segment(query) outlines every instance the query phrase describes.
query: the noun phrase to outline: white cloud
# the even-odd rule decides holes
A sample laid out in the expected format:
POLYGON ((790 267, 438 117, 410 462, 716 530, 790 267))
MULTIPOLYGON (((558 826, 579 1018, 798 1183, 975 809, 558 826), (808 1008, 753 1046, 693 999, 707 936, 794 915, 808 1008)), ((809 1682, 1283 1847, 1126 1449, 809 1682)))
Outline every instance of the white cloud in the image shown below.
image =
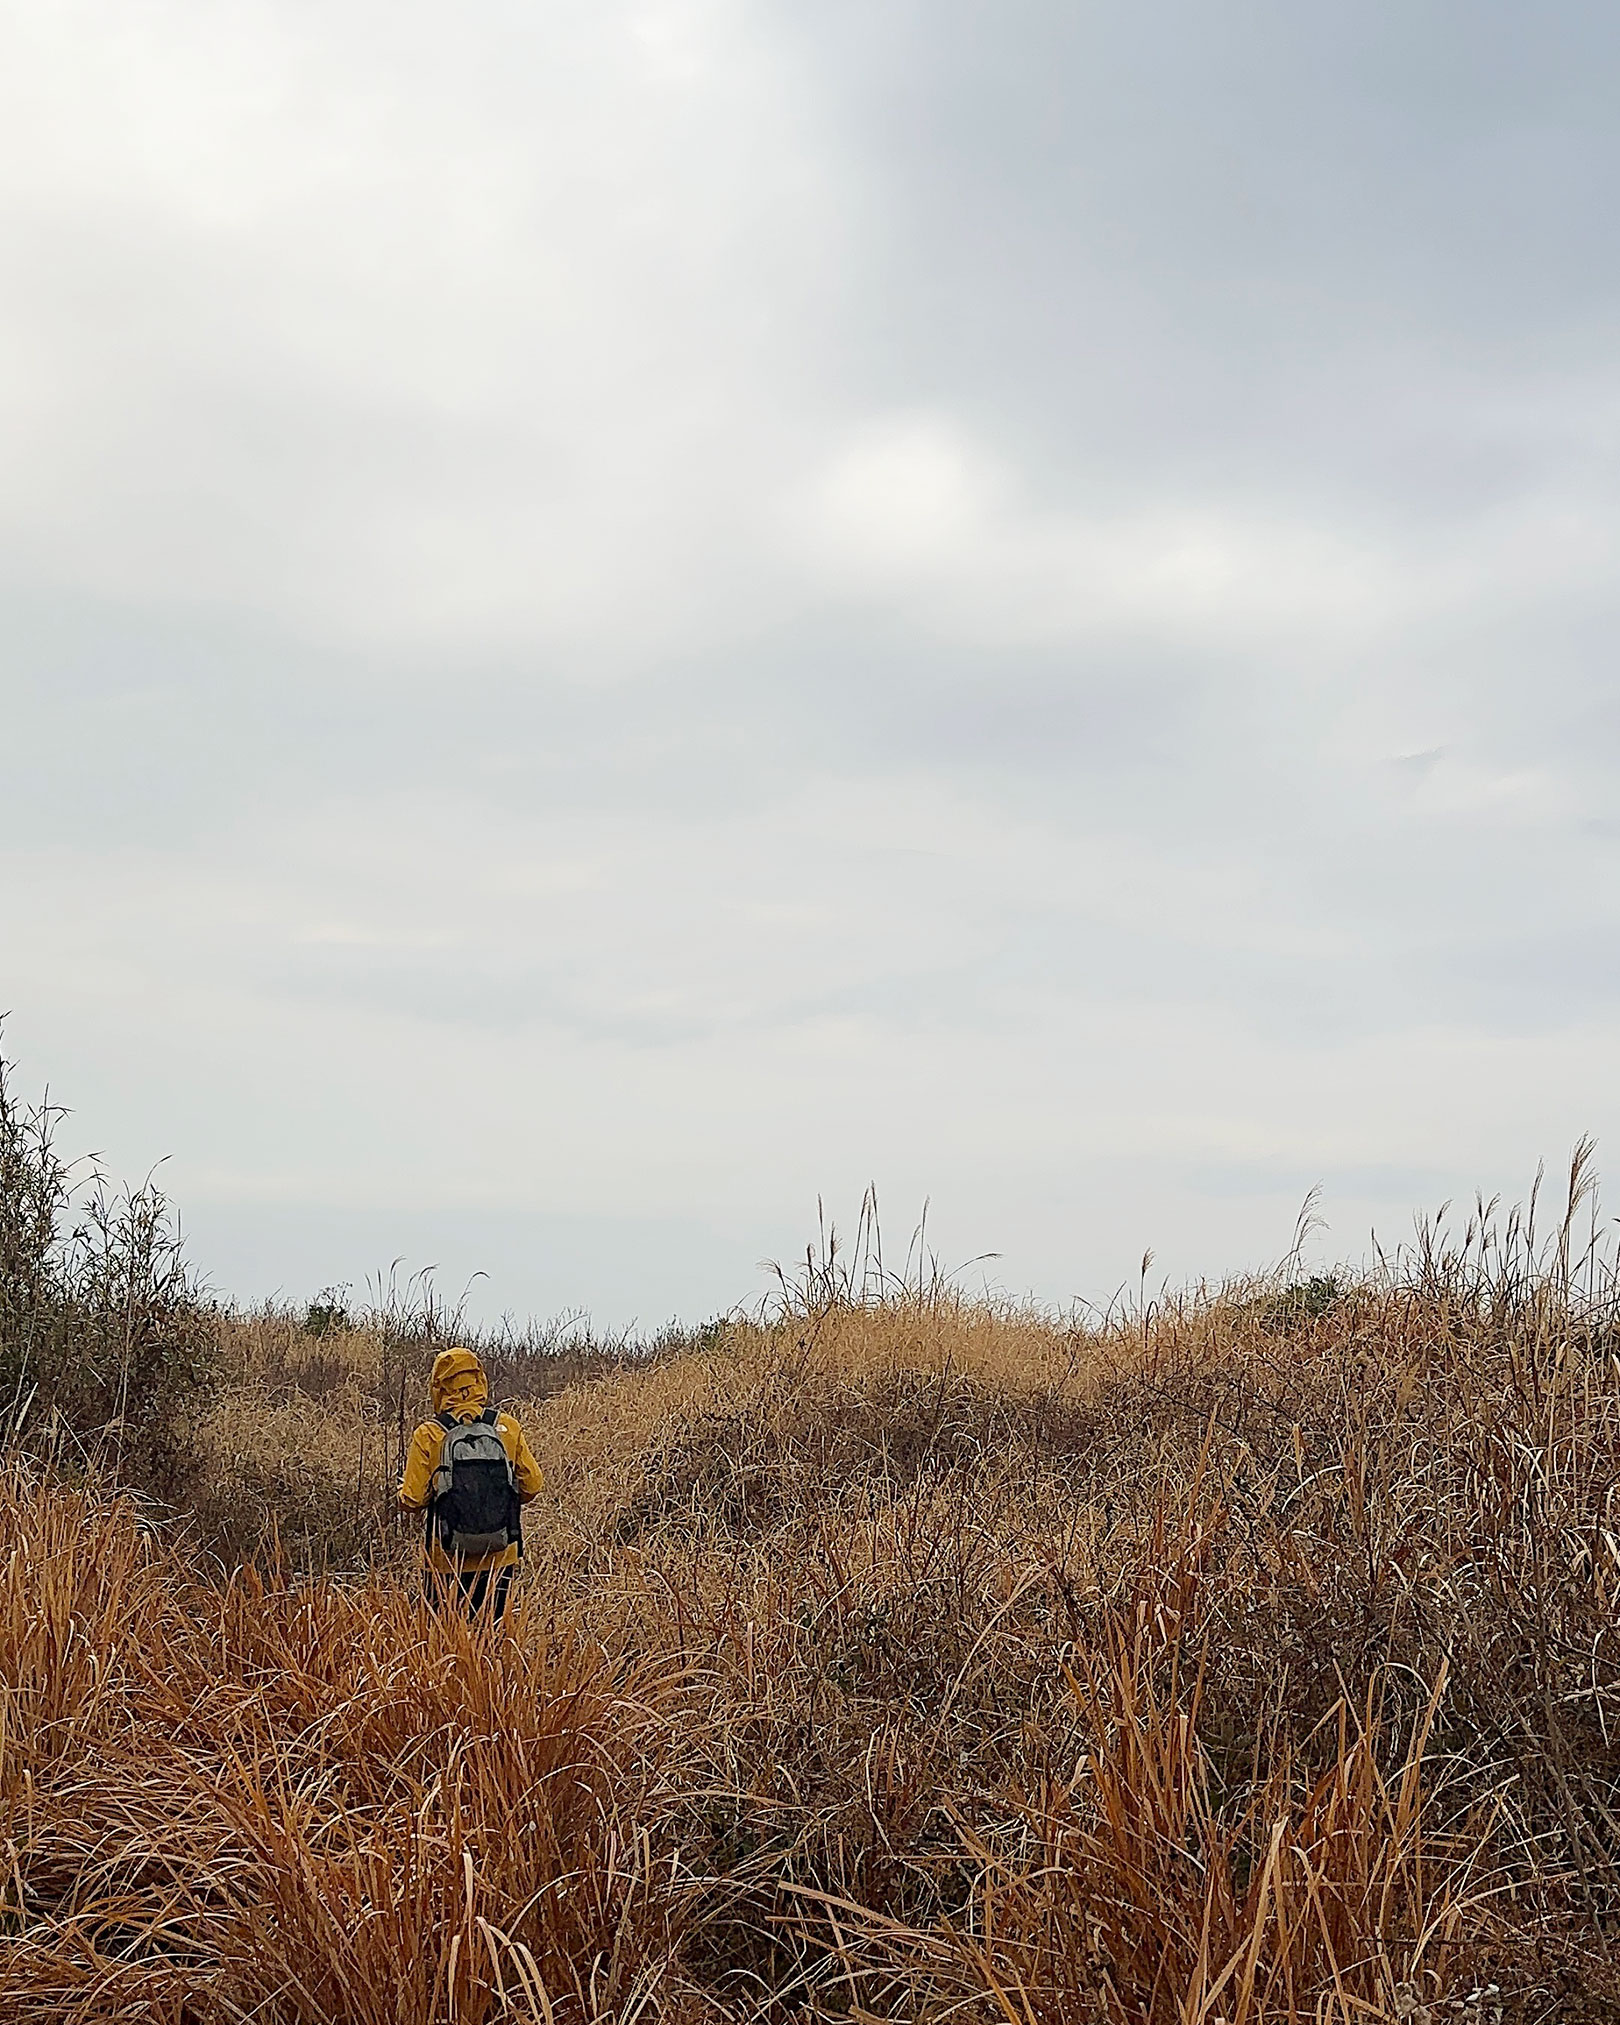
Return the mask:
MULTIPOLYGON (((1615 815, 1611 688, 1616 380, 1602 347, 1571 350, 1590 267, 1571 267, 1545 312, 1483 257, 1437 326, 1421 261, 1383 257, 1422 162, 1358 159, 1270 244, 1249 190, 1292 203, 1291 161, 1222 184, 1237 102, 1158 99, 1160 37, 1125 64, 1131 133, 1072 113, 1137 17, 1052 10, 1103 43, 1046 105, 1037 6, 1004 23, 894 9, 819 12, 725 0, 499 0, 477 11, 369 0, 18 0, 0 22, 0 682, 0 991, 31 1072, 52 1077, 131 1171, 168 1150, 182 1200, 327 1212, 679 1218, 793 1242, 817 1190, 851 1197, 875 1174, 903 1215, 930 1192, 965 1250, 1002 1246, 1014 1282, 1095 1291, 1150 1240, 1182 1270, 1250 1261, 1287 1240, 1295 1181, 1384 1172, 1355 1210, 1404 1216, 1408 1174, 1510 1186, 1536 1154, 1603 1123, 1618 992, 1601 855, 1615 815), (1508 337, 1461 362, 1461 326, 1496 298, 1508 337)), ((615 1303, 612 1279, 497 1288, 495 1300, 615 1303)), ((754 1236, 693 1273, 716 1304, 744 1291, 754 1236)))
POLYGON ((15 564, 88 590, 267 606, 313 629, 414 652, 566 643, 588 656, 746 624, 752 589, 735 553, 798 420, 780 385, 809 365, 835 283, 840 194, 801 81, 768 26, 734 5, 561 5, 448 20, 438 8, 340 4, 203 8, 174 1, 155 11, 96 5, 13 8, 0 49, 0 228, 14 282, 0 420, 0 524, 15 564))
POLYGON ((835 451, 800 502, 793 527, 828 585, 848 595, 891 598, 928 631, 1015 644, 1120 633, 1181 643, 1308 637, 1326 630, 1364 635, 1388 623, 1410 596, 1410 587, 1388 556, 1331 530, 1258 519, 1234 502, 1081 513, 1033 504, 1018 477, 944 414, 906 414, 867 423, 835 451))
MULTIPOLYGON (((926 410, 878 417, 851 428, 789 507, 786 539, 833 594, 891 604, 927 633, 1012 645, 1126 635, 1185 647, 1282 646, 1327 655, 1337 665, 1393 632, 1488 609, 1501 613, 1545 600, 1607 589, 1620 534, 1620 502, 1613 497, 1530 494, 1450 523, 1441 538, 1340 518, 1279 502, 1266 513, 1238 492, 1139 504, 1129 486, 1085 511, 1037 501, 1020 474, 947 413, 926 410)), ((1096 495, 1083 472, 1076 490, 1096 495)))

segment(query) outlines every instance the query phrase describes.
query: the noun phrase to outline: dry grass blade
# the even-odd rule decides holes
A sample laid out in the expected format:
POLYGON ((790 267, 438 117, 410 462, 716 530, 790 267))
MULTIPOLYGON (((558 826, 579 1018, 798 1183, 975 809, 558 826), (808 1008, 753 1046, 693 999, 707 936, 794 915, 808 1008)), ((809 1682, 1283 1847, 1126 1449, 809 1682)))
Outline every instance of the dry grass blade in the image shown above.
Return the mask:
POLYGON ((531 1519, 521 1602, 502 1631, 427 1614, 408 1580, 409 1543, 380 1533, 413 1339, 397 1319, 256 1317, 235 1327, 203 1433, 217 1471, 162 1523, 106 1483, 15 1459, 0 1478, 0 1985, 8 2018, 321 2025, 864 2020, 1007 2025, 1418 2025, 1455 2000, 1467 2025, 1595 2017, 1620 1996, 1601 1938, 1620 1889, 1620 1307, 1612 1265, 1578 1227, 1591 1208, 1585 1155, 1545 1245, 1525 1216, 1437 1226, 1374 1277, 1263 1281, 1090 1322, 965 1301, 925 1264, 885 1267, 873 1212, 848 1255, 827 1241, 774 1311, 631 1362, 602 1355, 521 1408, 553 1489, 531 1519))

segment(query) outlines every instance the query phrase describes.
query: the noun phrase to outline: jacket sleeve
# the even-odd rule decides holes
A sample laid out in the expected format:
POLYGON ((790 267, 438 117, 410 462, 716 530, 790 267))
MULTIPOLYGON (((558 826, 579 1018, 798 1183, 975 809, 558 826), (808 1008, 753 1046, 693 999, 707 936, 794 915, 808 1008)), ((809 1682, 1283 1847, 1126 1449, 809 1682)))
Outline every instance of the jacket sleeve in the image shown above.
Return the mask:
POLYGON ((543 1473, 529 1447, 521 1425, 509 1419, 505 1430, 520 1501, 527 1503, 539 1494, 544 1486, 543 1473))
POLYGON ((417 1427, 408 1450, 398 1494, 398 1502, 406 1510, 417 1511, 425 1509, 431 1496, 433 1474, 438 1465, 443 1441, 443 1430, 437 1423, 425 1423, 417 1427))

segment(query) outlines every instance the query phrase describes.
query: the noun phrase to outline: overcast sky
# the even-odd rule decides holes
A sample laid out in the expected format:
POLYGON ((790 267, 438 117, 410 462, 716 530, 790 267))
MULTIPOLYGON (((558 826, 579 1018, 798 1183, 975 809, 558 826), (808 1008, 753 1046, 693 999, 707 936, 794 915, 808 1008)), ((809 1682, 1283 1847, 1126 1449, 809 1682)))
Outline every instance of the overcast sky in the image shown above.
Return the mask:
POLYGON ((871 1180, 901 1241, 926 1197, 939 1250, 1048 1301, 1106 1297, 1151 1248, 1172 1280, 1265 1264, 1287 1250, 1301 1196, 1320 1181, 1330 1257, 1406 1234, 1415 1207, 1523 1185, 1585 1130, 1618 1145, 1620 273, 1620 13, 1609 3, 1005 0, 481 0, 0 0, 0 1002, 21 1081, 73 1105, 69 1137, 136 1177, 161 1158, 205 1272, 243 1299, 433 1263, 487 1313, 586 1310, 610 1328, 727 1308, 813 1231, 817 1194, 846 1222, 871 1180))

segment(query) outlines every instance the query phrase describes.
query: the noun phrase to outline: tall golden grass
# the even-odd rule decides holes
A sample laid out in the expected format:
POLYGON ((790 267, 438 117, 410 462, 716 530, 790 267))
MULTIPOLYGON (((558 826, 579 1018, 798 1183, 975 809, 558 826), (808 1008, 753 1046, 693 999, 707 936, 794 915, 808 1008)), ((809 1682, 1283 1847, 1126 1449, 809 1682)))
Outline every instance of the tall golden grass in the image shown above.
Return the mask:
POLYGON ((410 1536, 386 1522, 402 1419, 385 1345, 362 1328, 309 1336, 283 1317, 241 1323, 200 1433, 205 1468, 178 1514, 19 1453, 2 1476, 0 2017, 284 2025, 786 2019, 997 2020, 1013 2025, 1596 2019, 1620 2014, 1605 1942, 1620 1883, 1620 1343, 1611 1272, 1571 1238, 1583 1174, 1548 1249, 1523 1222, 1485 1218, 1353 1283, 1277 1279, 1085 1322, 971 1301, 823 1254, 765 1317, 519 1404, 550 1481, 530 1528, 519 1606, 500 1631, 428 1615, 415 1594, 410 1536))

